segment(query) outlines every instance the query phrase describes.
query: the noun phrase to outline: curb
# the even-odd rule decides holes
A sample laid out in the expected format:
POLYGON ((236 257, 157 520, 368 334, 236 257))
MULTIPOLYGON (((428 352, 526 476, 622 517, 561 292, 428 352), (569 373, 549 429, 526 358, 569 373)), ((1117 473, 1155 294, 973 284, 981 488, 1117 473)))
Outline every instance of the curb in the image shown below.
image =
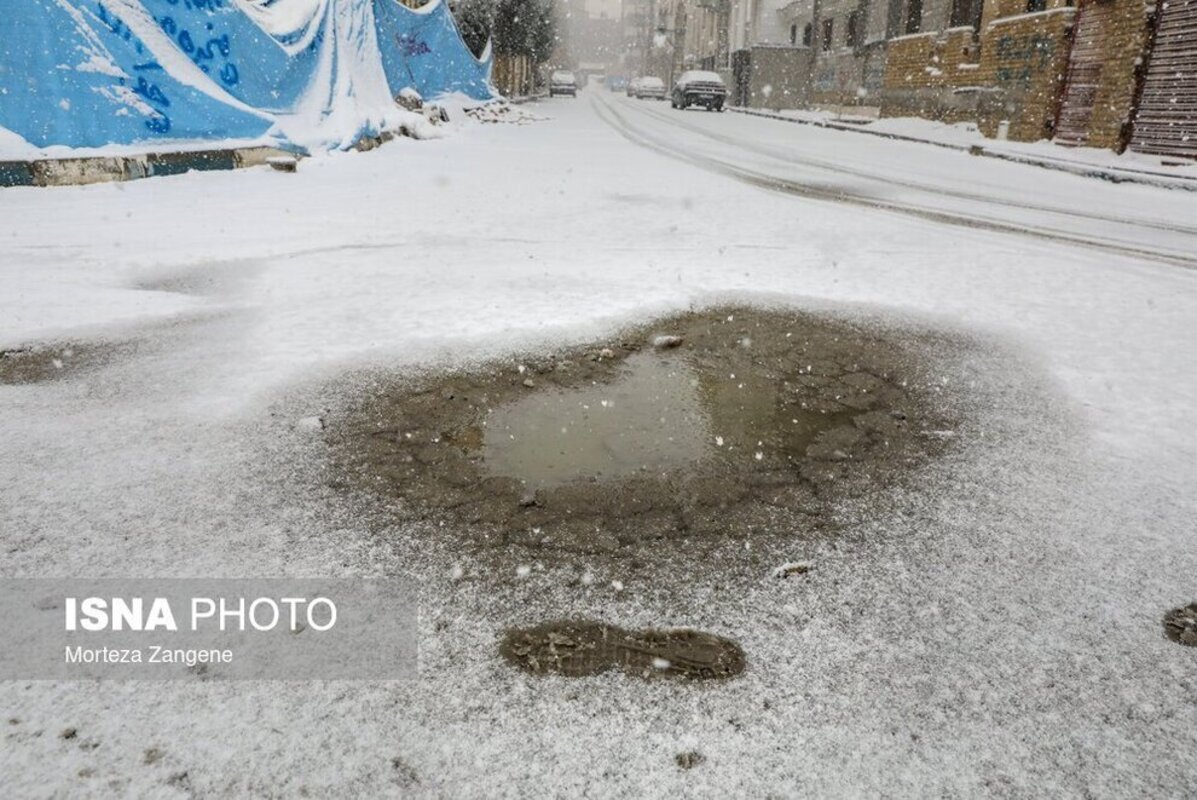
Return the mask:
POLYGON ((926 139, 900 134, 870 130, 857 125, 817 120, 805 120, 742 107, 728 107, 732 112, 787 122, 875 136, 892 140, 924 144, 967 153, 976 156, 992 158, 1064 172, 1084 177, 1095 178, 1114 183, 1132 183, 1174 190, 1197 191, 1197 178, 1159 173, 1124 170, 1050 159, 989 149, 983 145, 963 145, 926 139))
POLYGON ((257 147, 166 153, 151 153, 127 156, 104 156, 16 161, 0 161, 0 187, 14 187, 18 186, 47 187, 127 181, 159 176, 181 174, 192 170, 201 171, 230 170, 266 165, 272 158, 295 157, 295 153, 273 147, 262 146, 257 147))
POLYGON ((549 96, 547 92, 543 92, 539 93, 535 93, 531 95, 527 95, 515 97, 503 97, 507 102, 516 105, 522 104, 548 98, 549 96))

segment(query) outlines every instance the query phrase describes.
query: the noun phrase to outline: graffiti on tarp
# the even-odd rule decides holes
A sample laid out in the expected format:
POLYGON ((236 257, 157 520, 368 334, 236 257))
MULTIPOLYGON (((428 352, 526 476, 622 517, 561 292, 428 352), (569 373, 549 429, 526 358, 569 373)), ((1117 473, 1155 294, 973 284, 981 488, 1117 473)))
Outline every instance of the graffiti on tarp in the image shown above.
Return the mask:
POLYGON ((1055 42, 1053 36, 1041 34, 1019 36, 1004 36, 999 39, 997 45, 997 57, 1000 65, 997 70, 997 80, 1002 83, 1015 82, 1027 84, 1033 75, 1051 64, 1055 48, 1055 42))
POLYGON ((412 34, 401 33, 396 35, 395 39, 401 54, 405 57, 413 57, 428 54, 433 52, 427 43, 416 36, 412 34))
MULTIPOLYGON (((147 129, 156 134, 165 134, 171 130, 171 120, 165 109, 171 105, 170 101, 163 90, 155 83, 150 82, 144 75, 139 75, 135 83, 129 87, 124 76, 118 79, 118 85, 126 87, 147 104, 152 112, 144 122, 147 129)), ((140 56, 144 51, 141 43, 135 39, 130 29, 119 19, 109 14, 101 2, 96 2, 97 16, 113 33, 134 44, 136 51, 140 56)), ((163 70, 162 66, 154 59, 135 65, 134 69, 138 71, 163 70)))
MULTIPOLYGON (((219 56, 225 60, 217 72, 223 84, 230 87, 239 83, 239 72, 236 64, 229 60, 232 50, 230 39, 227 33, 217 36, 208 36, 202 45, 197 44, 197 39, 188 29, 184 28, 171 16, 164 16, 155 20, 164 32, 174 40, 182 51, 206 74, 210 74, 211 66, 207 62, 212 62, 219 56)), ((210 34, 213 30, 214 26, 210 21, 204 26, 210 34)))
POLYGON ((187 10, 192 10, 213 12, 224 9, 226 6, 225 0, 162 0, 172 6, 181 6, 187 10))

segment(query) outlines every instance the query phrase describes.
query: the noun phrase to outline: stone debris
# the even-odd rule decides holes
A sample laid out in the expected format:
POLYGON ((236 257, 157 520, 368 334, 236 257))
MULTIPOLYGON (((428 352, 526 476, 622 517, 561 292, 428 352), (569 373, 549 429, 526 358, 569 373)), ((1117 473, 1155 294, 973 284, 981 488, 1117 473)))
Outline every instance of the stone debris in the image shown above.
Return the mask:
POLYGON ((670 349, 678 347, 682 344, 684 340, 681 336, 669 334, 662 334, 653 337, 651 341, 652 346, 656 349, 670 349))
POLYGON ((409 111, 421 111, 424 107, 424 102, 420 93, 412 87, 404 87, 395 98, 395 101, 398 106, 409 111))
POLYGON ((463 112, 468 116, 477 121, 489 124, 499 123, 518 124, 530 124, 536 122, 543 121, 548 118, 530 112, 503 99, 497 99, 472 107, 464 108, 463 112))
POLYGON ((266 158, 266 162, 273 170, 286 173, 296 173, 298 168, 299 159, 293 156, 275 156, 266 158))
POLYGON ((794 576, 803 575, 807 573, 811 570, 811 565, 807 562, 801 560, 796 562, 787 562, 777 567, 773 572, 773 576, 777 578, 788 578, 794 576))

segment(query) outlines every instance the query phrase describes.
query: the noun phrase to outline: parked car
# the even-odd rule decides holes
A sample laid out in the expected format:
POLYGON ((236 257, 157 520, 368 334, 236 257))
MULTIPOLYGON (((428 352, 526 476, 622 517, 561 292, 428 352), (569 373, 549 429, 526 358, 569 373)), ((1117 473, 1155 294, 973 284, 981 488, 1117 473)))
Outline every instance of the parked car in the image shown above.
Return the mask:
POLYGON ((709 110, 722 111, 727 93, 727 89, 722 79, 717 73, 709 71, 685 71, 678 79, 671 93, 671 105, 675 108, 684 109, 691 105, 702 105, 709 110))
POLYGON ((638 86, 643 79, 640 77, 635 77, 630 80, 627 85, 626 94, 627 97, 635 97, 638 86))
POLYGON ((664 100, 666 96, 666 88, 664 83, 660 78, 649 76, 639 79, 635 93, 635 98, 640 99, 650 98, 653 99, 664 100))
POLYGON ((558 95, 568 95, 572 97, 576 97, 577 91, 577 82, 573 73, 569 71, 556 71, 551 74, 549 84, 549 93, 550 97, 558 95))

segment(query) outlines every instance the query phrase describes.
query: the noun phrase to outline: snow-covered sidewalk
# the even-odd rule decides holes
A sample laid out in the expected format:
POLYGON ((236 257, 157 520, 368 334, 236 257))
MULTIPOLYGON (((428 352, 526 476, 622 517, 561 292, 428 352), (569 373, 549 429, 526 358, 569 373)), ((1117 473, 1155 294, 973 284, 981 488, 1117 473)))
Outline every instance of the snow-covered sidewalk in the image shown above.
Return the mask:
MULTIPOLYGON (((0 349, 53 340, 113 346, 111 359, 52 382, 0 387, 0 527, 5 576, 336 575, 412 574, 421 589, 421 677, 404 683, 8 683, 0 686, 5 732, 0 764, 8 796, 580 795, 619 796, 1190 796, 1197 792, 1197 652, 1162 637, 1163 612, 1197 599, 1196 513, 1197 272, 1105 252, 769 192, 638 148, 600 121, 585 90, 581 97, 522 106, 551 120, 528 125, 466 125, 450 138, 306 160, 295 175, 260 169, 76 188, 0 190, 0 349), (798 545, 788 558, 813 565, 803 578, 710 586, 691 598, 663 597, 653 585, 606 573, 587 586, 535 564, 513 590, 495 593, 428 527, 370 530, 328 485, 319 440, 302 422, 358 388, 343 377, 364 366, 412 371, 582 344, 662 313, 727 300, 818 309, 873 323, 943 329, 977 340, 974 362, 944 357, 941 384, 973 404, 957 456, 868 518, 845 508, 842 539, 798 545), (502 627, 579 613, 627 626, 691 625, 739 639, 750 663, 742 678, 714 685, 643 683, 620 674, 575 680, 518 674, 494 655, 502 627)), ((1195 203, 1190 194, 1098 183, 1105 204, 1158 191, 1160 204, 1195 203)), ((1035 170, 1049 195, 1075 193, 1076 177, 1035 170)))

